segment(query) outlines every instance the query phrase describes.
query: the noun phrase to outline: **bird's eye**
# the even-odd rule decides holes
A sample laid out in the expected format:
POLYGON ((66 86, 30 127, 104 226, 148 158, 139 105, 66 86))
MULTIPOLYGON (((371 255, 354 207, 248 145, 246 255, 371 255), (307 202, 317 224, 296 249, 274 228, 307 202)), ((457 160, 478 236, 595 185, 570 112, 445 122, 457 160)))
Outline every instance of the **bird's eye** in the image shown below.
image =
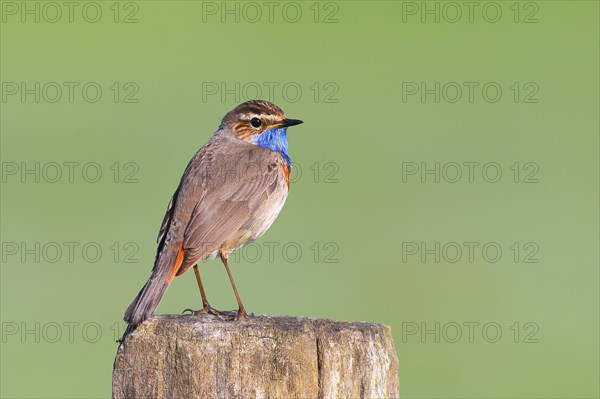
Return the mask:
POLYGON ((261 125, 261 120, 259 118, 255 117, 253 118, 252 118, 250 122, 253 127, 256 128, 260 127, 261 125))

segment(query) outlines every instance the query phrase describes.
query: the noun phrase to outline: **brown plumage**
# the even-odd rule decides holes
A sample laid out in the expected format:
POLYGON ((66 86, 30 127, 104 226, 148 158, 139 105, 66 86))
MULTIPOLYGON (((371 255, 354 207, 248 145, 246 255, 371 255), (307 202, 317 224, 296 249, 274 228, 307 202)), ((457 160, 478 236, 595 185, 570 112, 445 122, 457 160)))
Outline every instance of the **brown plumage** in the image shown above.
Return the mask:
MULTIPOLYGON (((240 105, 226 115, 216 133, 194 156, 187 166, 179 185, 169 204, 158 235, 158 249, 151 277, 125 312, 125 321, 132 324, 139 324, 153 314, 172 279, 183 273, 206 257, 220 255, 230 278, 239 305, 238 317, 247 317, 227 264, 228 254, 251 240, 255 240, 267 231, 281 210, 287 197, 289 184, 289 162, 285 129, 302 121, 286 119, 282 110, 274 104, 264 101, 251 101, 240 105), (281 145, 279 141, 282 136, 285 140, 284 149, 280 151, 281 145)), ((196 313, 215 313, 206 300, 199 272, 195 269, 204 307, 196 313)))

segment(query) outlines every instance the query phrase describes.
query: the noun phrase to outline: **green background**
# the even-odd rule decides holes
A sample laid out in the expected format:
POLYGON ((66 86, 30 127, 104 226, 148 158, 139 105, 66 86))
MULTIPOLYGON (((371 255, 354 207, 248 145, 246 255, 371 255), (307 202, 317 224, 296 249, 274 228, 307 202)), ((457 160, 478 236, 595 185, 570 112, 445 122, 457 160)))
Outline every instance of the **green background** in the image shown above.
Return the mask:
MULTIPOLYGON (((514 2, 497 2, 503 14, 498 23, 487 22, 480 13, 486 2, 478 3, 472 23, 465 14, 455 24, 449 7, 439 20, 404 14, 402 1, 345 1, 317 4, 320 13, 315 24, 314 2, 299 2, 303 17, 295 24, 284 19, 280 2, 271 23, 265 13, 258 22, 203 14, 203 8, 223 3, 137 1, 136 23, 121 23, 134 6, 120 3, 119 23, 113 22, 112 2, 99 2, 103 12, 100 22, 90 24, 81 17, 82 2, 70 23, 65 15, 56 23, 4 14, 1 30, 1 81, 18 83, 97 82, 104 91, 98 103, 87 103, 76 88, 72 104, 65 93, 57 103, 9 95, 1 104, 1 154, 3 167, 70 162, 98 162, 104 175, 96 184, 83 180, 80 167, 70 183, 64 173, 57 183, 9 174, 1 186, 1 229, 4 257, 1 269, 1 397, 6 398, 108 398, 111 392, 111 372, 124 310, 149 275, 155 252, 155 239, 165 208, 191 155, 213 134, 223 114, 247 98, 203 96, 203 82, 280 84, 271 99, 304 125, 290 130, 290 154, 298 171, 285 208, 268 233, 231 267, 248 310, 259 314, 298 315, 385 323, 392 327, 400 363, 401 396, 415 398, 595 398, 599 397, 598 140, 599 4, 595 1, 546 1, 516 4, 521 14, 514 22, 514 2), (457 183, 402 175, 406 162, 444 165, 497 162, 503 173, 498 183, 483 180, 480 165, 471 183, 464 174, 457 183), (403 82, 480 83, 471 103, 465 93, 457 102, 410 96, 403 102, 403 82), (479 242, 472 263, 465 252, 457 262, 405 254, 403 242, 423 244, 479 242), (8 255, 6 245, 25 243, 29 248, 55 242, 66 250, 54 263, 50 251, 37 262, 33 256, 8 255), (496 81, 504 92, 495 104, 482 98, 481 86, 496 81), (99 262, 86 261, 80 250, 85 243, 97 243, 103 250, 99 262), (486 261, 480 250, 488 242, 497 243, 504 252, 497 262, 486 261), (434 329, 439 322, 440 337, 405 334, 408 327, 434 329), (284 97, 281 88, 292 81, 303 89, 300 98, 284 97), (137 103, 123 103, 127 81, 138 86, 137 103), (537 165, 536 182, 524 183, 527 162, 537 165), (135 183, 124 183, 127 162, 136 164, 135 183), (489 322, 503 330, 497 343, 493 328, 484 336, 481 328, 489 322), (63 243, 78 242, 72 263, 63 243), (124 262, 129 249, 137 247, 136 263, 124 262), (109 86, 116 81, 122 89, 117 103, 109 86), (471 343, 467 336, 469 322, 479 323, 471 343), (532 86, 538 88, 534 103, 524 101, 532 86), (516 184, 511 167, 517 161, 522 169, 516 184), (111 165, 117 161, 121 172, 115 184, 111 165), (516 102, 510 87, 516 81, 521 91, 516 102), (266 242, 279 245, 269 260, 266 242), (537 263, 523 262, 533 247, 537 263), (456 325, 462 326, 462 337, 452 342, 456 325), (533 12, 538 23, 524 23, 525 16, 533 12), (510 246, 516 242, 521 249, 517 261, 510 246), (117 257, 109 247, 116 242, 121 249, 117 257), (263 253, 255 263, 253 258, 258 247, 263 253), (321 88, 315 99, 314 82, 321 88), (295 262, 297 246, 303 253, 295 262)), ((201 266, 209 299, 215 307, 233 309, 235 301, 222 266, 212 259, 201 266)), ((192 272, 175 280, 157 312, 172 313, 201 305, 192 272)))

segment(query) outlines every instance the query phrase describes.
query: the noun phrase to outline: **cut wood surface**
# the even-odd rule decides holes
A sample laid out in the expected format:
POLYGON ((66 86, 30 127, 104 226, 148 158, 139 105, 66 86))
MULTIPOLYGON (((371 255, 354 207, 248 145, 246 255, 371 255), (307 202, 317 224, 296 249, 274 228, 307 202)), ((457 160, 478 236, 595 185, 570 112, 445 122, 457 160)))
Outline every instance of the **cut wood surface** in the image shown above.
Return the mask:
POLYGON ((224 317, 208 315, 196 316, 163 315, 151 318, 127 333, 118 349, 113 372, 113 398, 143 399, 208 398, 398 398, 398 362, 390 329, 387 325, 361 322, 345 322, 299 317, 257 316, 248 321, 236 322, 224 317))

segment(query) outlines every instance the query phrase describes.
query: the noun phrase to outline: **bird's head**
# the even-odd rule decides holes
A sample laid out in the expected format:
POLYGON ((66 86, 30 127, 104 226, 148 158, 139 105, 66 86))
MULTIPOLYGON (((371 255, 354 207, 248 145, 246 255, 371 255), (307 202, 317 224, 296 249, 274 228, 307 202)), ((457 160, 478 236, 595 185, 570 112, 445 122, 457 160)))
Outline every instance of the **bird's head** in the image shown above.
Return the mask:
POLYGON ((244 141, 278 152, 287 157, 287 150, 288 146, 287 135, 287 128, 304 122, 300 120, 287 118, 282 110, 276 105, 270 102, 262 100, 251 100, 241 104, 225 115, 221 124, 221 129, 230 132, 238 139, 244 141))

